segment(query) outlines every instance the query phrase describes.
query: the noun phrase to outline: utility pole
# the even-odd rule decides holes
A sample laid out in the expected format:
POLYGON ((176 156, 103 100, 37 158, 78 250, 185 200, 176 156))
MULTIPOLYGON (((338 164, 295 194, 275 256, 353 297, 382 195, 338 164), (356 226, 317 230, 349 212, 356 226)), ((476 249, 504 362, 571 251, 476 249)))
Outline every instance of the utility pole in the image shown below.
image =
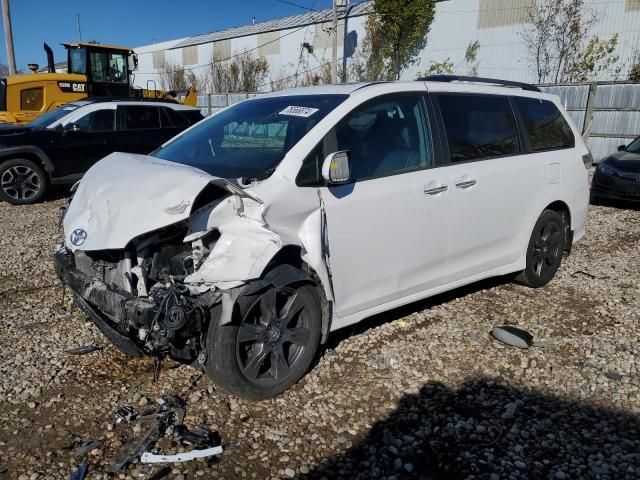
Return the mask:
POLYGON ((16 66, 14 50, 9 5, 9 0, 0 0, 1 1, 4 30, 6 46, 6 50, 9 72, 10 75, 16 75, 17 71, 16 66))
POLYGON ((81 29, 80 22, 80 16, 81 15, 77 14, 77 24, 78 42, 81 43, 82 41, 81 29))
POLYGON ((336 85, 337 81, 337 60, 338 38, 338 9, 337 0, 333 0, 333 21, 332 30, 333 50, 332 54, 331 77, 331 83, 336 85))

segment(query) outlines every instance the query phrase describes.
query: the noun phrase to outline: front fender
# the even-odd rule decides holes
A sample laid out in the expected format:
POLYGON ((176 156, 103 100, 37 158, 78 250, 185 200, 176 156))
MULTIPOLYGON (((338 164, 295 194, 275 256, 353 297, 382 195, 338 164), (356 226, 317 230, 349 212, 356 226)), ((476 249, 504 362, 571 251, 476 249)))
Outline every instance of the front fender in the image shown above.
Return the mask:
POLYGON ((14 158, 17 156, 25 154, 35 155, 42 163, 45 169, 50 175, 54 173, 55 168, 53 163, 45 152, 40 148, 33 146, 20 146, 14 147, 4 148, 0 150, 0 159, 10 158, 14 158))

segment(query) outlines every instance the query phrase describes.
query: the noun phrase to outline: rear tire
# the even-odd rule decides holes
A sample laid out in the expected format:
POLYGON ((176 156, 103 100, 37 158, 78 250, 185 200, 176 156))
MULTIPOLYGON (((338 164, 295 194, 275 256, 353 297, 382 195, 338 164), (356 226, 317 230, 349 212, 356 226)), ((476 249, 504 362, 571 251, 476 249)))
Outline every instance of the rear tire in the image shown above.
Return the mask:
POLYGON ((529 242, 526 254, 526 268, 514 279, 518 283, 533 288, 541 288, 551 281, 560 266, 566 246, 566 242, 564 233, 565 227, 565 220, 558 212, 551 210, 545 210, 540 216, 535 225, 529 242))
POLYGON ((13 159, 5 162, 0 165, 0 198, 9 203, 15 205, 22 205, 35 203, 39 201, 44 195, 48 185, 48 177, 42 167, 32 160, 24 159, 13 159))
POLYGON ((236 318, 230 324, 218 325, 219 318, 212 319, 207 336, 207 357, 206 370, 211 379, 224 390, 239 397, 250 400, 263 400, 280 394, 294 384, 305 374, 317 352, 321 334, 321 302, 314 287, 307 285, 278 288, 272 286, 257 294, 240 297, 237 302, 236 318))

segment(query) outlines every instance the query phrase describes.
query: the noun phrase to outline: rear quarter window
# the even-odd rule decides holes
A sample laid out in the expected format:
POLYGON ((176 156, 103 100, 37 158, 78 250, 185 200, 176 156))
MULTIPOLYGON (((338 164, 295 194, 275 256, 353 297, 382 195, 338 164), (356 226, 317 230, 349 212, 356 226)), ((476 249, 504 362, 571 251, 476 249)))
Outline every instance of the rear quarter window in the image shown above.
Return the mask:
POLYGON ((556 105, 549 101, 531 98, 515 97, 514 100, 524 124, 526 132, 528 136, 531 148, 533 152, 557 149, 570 148, 574 147, 575 141, 572 131, 566 120, 556 105))
POLYGON ((446 133, 450 159, 453 162, 471 161, 517 154, 521 151, 515 118, 508 97, 489 95, 438 94, 437 98, 446 133))

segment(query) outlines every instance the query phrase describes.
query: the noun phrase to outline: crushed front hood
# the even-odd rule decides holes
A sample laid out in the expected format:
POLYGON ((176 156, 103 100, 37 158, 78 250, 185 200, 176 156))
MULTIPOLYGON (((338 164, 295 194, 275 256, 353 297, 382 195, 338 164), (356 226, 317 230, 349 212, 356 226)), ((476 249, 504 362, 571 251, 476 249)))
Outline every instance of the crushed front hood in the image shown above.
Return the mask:
POLYGON ((87 251, 124 248, 131 240, 145 233, 176 223, 189 217, 194 200, 205 187, 211 183, 236 194, 250 195, 226 180, 214 177, 198 169, 148 156, 124 153, 113 153, 97 163, 83 177, 64 218, 65 245, 70 249, 87 251))

